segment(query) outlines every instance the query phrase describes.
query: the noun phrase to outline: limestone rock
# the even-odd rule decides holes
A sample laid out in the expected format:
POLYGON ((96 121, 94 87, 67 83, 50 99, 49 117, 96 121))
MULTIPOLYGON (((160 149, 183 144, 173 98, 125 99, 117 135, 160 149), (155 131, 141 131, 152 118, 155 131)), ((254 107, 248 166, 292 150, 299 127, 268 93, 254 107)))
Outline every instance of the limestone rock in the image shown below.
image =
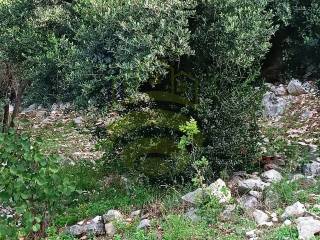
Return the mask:
POLYGON ((303 216, 306 212, 306 209, 304 205, 299 202, 296 202, 296 203, 292 205, 287 207, 285 210, 285 211, 281 216, 282 219, 287 219, 291 217, 299 217, 303 216))
POLYGON ((292 79, 289 83, 287 88, 288 88, 289 95, 290 94, 296 96, 297 96, 307 93, 305 88, 304 88, 302 84, 299 80, 295 79, 292 79))
POLYGON ((282 97, 277 97, 274 93, 270 92, 267 92, 264 96, 262 101, 262 105, 264 110, 263 113, 265 117, 272 118, 278 117, 284 114, 285 111, 288 104, 288 101, 282 97))
POLYGON ((268 186, 269 185, 265 183, 259 178, 250 178, 252 179, 248 179, 240 181, 238 186, 239 188, 239 192, 246 193, 251 191, 252 190, 259 191, 263 191, 266 186, 268 186))
POLYGON ((123 218, 122 214, 119 211, 115 210, 110 210, 105 214, 103 215, 103 219, 105 223, 106 223, 116 220, 122 220, 123 218))
POLYGON ((188 193, 182 197, 183 200, 190 203, 195 204, 199 201, 201 201, 202 196, 206 194, 208 194, 217 198, 218 198, 220 203, 226 203, 230 201, 231 199, 231 192, 229 188, 228 188, 223 180, 219 179, 218 180, 207 187, 208 188, 203 189, 199 188, 197 190, 188 193))
POLYGON ((277 182, 282 180, 282 174, 277 171, 273 169, 268 171, 267 171, 261 174, 261 177, 263 181, 270 182, 270 183, 273 182, 277 182))
POLYGON ((314 162, 307 164, 303 167, 303 172, 305 175, 312 176, 320 176, 320 162, 314 161, 314 162))
POLYGON ((230 220, 233 216, 236 209, 236 205, 234 204, 232 205, 227 205, 224 211, 220 214, 220 218, 222 221, 226 221, 230 220))
POLYGON ((262 225, 267 222, 268 222, 269 218, 268 214, 267 214, 264 212, 260 210, 257 210, 257 209, 253 212, 253 216, 255 220, 258 225, 262 225))
POLYGON ((190 219, 193 222, 197 222, 201 220, 201 217, 197 215, 197 209, 193 208, 191 208, 185 213, 185 217, 190 219))
POLYGON ((296 220, 298 232, 299 232, 299 239, 302 240, 307 240, 312 239, 315 235, 316 234, 320 233, 320 221, 318 220, 316 220, 312 217, 301 217, 296 220))
POLYGON ((151 221, 148 219, 143 219, 139 224, 137 228, 138 229, 146 229, 150 227, 151 227, 151 221))
POLYGON ((112 223, 109 223, 105 224, 105 230, 107 237, 111 237, 110 238, 114 237, 115 233, 116 235, 116 230, 113 224, 112 223))
POLYGON ((240 205, 243 209, 248 211, 252 211, 259 207, 260 205, 259 201, 254 197, 250 195, 245 195, 243 196, 238 200, 240 205))
POLYGON ((76 237, 80 237, 84 235, 89 235, 91 234, 96 236, 105 234, 105 227, 103 223, 102 218, 101 216, 98 216, 93 219, 88 221, 84 221, 72 226, 67 228, 66 231, 69 234, 76 237))
POLYGON ((134 219, 140 216, 142 212, 141 210, 137 210, 132 212, 131 211, 130 218, 134 219))

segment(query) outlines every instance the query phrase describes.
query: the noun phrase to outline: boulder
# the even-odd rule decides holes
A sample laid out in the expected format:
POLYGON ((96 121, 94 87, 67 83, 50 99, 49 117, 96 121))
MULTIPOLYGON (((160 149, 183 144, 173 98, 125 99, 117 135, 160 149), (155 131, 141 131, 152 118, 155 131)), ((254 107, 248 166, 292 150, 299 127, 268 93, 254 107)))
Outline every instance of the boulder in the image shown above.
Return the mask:
POLYGON ((296 203, 292 205, 287 207, 284 212, 281 216, 282 219, 294 218, 301 217, 306 213, 306 209, 304 205, 299 202, 296 202, 296 203))
POLYGON ((238 200, 240 207, 241 207, 245 210, 251 212, 249 211, 253 211, 260 206, 260 204, 258 200, 254 196, 248 195, 244 195, 238 200))
POLYGON ((266 186, 268 186, 269 185, 265 183, 259 178, 252 178, 248 179, 239 181, 238 185, 238 189, 240 193, 246 193, 252 191, 250 190, 259 191, 263 191, 266 186))
POLYGON ((314 162, 307 164, 305 164, 303 168, 303 172, 305 175, 312 176, 320 176, 320 162, 314 161, 314 162))
POLYGON ((296 220, 297 227, 299 234, 299 239, 302 240, 307 240, 312 239, 315 235, 320 233, 320 221, 318 220, 316 220, 312 217, 301 217, 297 219, 296 220))
POLYGON ((302 83, 298 80, 296 79, 292 79, 289 83, 287 88, 289 93, 290 94, 294 96, 297 96, 307 93, 306 89, 304 88, 302 83))
POLYGON ((137 229, 146 229, 150 227, 151 227, 151 221, 148 219, 143 219, 139 224, 137 227, 137 229))
POLYGON ((286 108, 288 104, 287 100, 281 97, 277 97, 274 93, 270 92, 267 92, 264 96, 262 101, 263 109, 263 115, 268 118, 273 118, 278 117, 284 114, 286 108))
POLYGON ((263 196, 262 192, 254 191, 253 190, 249 192, 249 195, 253 196, 259 200, 260 200, 264 197, 263 196))
POLYGON ((267 214, 264 212, 260 210, 256 209, 252 214, 253 214, 253 217, 258 225, 261 225, 259 226, 266 224, 264 223, 268 222, 269 218, 268 214, 267 214))
POLYGON ((111 222, 115 220, 123 220, 123 216, 122 215, 118 210, 110 210, 105 214, 103 215, 103 219, 105 223, 111 222))
POLYGON ((261 174, 261 178, 263 181, 272 183, 273 182, 278 182, 282 180, 282 174, 277 171, 273 169, 270 170, 265 172, 261 174))
POLYGON ((116 233, 116 230, 113 224, 112 223, 109 223, 105 224, 105 233, 107 237, 112 238, 113 238, 116 233))
POLYGON ((218 180, 210 185, 206 188, 205 189, 199 188, 196 190, 192 192, 187 193, 186 195, 182 196, 182 199, 186 202, 194 204, 201 202, 202 197, 208 194, 208 195, 216 197, 219 201, 221 203, 226 203, 230 201, 231 199, 231 192, 229 188, 228 188, 223 180, 219 179, 218 180))
POLYGON ((84 221, 70 227, 66 228, 66 233, 76 237, 80 237, 84 235, 92 235, 97 236, 106 234, 105 233, 105 227, 101 216, 98 216, 93 219, 88 221, 84 221))

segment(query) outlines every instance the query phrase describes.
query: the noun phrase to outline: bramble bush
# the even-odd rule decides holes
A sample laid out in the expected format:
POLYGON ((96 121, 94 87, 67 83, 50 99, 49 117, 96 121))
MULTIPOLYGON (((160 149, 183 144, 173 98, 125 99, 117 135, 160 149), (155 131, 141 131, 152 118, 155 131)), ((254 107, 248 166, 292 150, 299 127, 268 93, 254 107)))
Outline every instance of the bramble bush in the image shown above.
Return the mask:
POLYGON ((46 228, 50 223, 50 218, 53 211, 57 210, 62 203, 64 199, 75 191, 72 181, 65 175, 63 178, 60 174, 61 168, 60 163, 58 158, 51 156, 44 156, 39 149, 40 140, 32 144, 28 136, 18 134, 12 131, 7 134, 0 134, 0 202, 6 207, 12 208, 14 212, 14 217, 0 220, 0 239, 16 239, 19 237, 25 237, 28 239, 36 239, 42 236, 46 228))

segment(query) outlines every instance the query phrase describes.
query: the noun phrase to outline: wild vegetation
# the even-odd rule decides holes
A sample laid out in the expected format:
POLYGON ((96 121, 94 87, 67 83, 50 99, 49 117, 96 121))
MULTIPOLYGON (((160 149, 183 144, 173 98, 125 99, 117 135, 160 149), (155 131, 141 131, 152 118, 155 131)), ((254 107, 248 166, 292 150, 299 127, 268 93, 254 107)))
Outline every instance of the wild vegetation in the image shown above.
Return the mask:
MULTIPOLYGON (((316 0, 259 0, 133 0, 0 0, 0 235, 0 239, 73 239, 68 232, 61 231, 64 227, 117 208, 127 215, 134 209, 145 209, 153 220, 150 230, 136 229, 140 219, 132 219, 131 224, 117 222, 113 239, 213 239, 244 239, 247 229, 256 226, 250 218, 242 219, 243 209, 237 205, 231 220, 220 222, 220 216, 226 207, 215 197, 204 195, 201 202, 195 205, 202 220, 195 222, 183 216, 187 206, 180 204, 180 196, 195 187, 205 189, 218 178, 228 181, 235 171, 259 172, 268 159, 280 158, 286 161, 283 171, 287 177, 269 187, 264 193, 278 193, 277 212, 295 202, 295 197, 304 203, 319 202, 319 198, 310 199, 310 194, 320 194, 317 184, 303 188, 305 183, 289 182, 290 174, 310 161, 308 145, 320 147, 319 119, 319 98, 315 93, 304 97, 294 96, 302 110, 308 102, 308 121, 301 120, 301 113, 292 107, 284 113, 280 122, 266 121, 262 116, 261 101, 267 89, 265 82, 286 84, 294 78, 320 87, 319 73, 320 63, 320 3, 316 0), (306 126, 302 136, 293 130, 306 126)), ((262 239, 297 239, 299 233, 291 226, 274 228, 269 235, 261 233, 262 239)), ((237 194, 233 193, 231 203, 237 203, 237 194)), ((320 210, 313 206, 312 212, 317 215, 320 210)))

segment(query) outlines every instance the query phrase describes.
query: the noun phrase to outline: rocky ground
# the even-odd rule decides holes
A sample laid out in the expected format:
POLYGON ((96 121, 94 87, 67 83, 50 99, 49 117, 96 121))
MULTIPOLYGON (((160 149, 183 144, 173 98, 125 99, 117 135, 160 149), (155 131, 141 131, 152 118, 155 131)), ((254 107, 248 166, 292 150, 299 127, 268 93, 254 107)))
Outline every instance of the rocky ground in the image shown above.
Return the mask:
MULTIPOLYGON (((167 240, 202 239, 232 240, 241 239, 261 240, 312 239, 320 239, 317 235, 320 234, 320 187, 319 183, 320 169, 320 158, 319 154, 320 140, 320 99, 312 83, 301 84, 298 80, 293 80, 287 85, 267 85, 268 90, 263 99, 263 110, 264 118, 260 120, 261 131, 263 136, 261 147, 264 153, 261 163, 262 170, 258 172, 237 172, 225 179, 219 179, 206 187, 177 193, 177 200, 173 206, 163 210, 163 199, 158 199, 139 208, 130 205, 126 212, 119 209, 106 209, 95 217, 89 216, 83 220, 73 225, 62 227, 60 231, 69 234, 75 238, 86 239, 163 239, 167 240)), ((103 154, 95 149, 96 141, 90 125, 100 125, 95 113, 85 114, 74 111, 70 104, 55 104, 49 109, 42 108, 34 105, 24 110, 19 119, 19 127, 21 131, 29 131, 33 137, 43 137, 46 152, 59 154, 68 163, 75 163, 82 160, 96 161, 103 154)), ((0 208, 0 214, 10 215, 9 210, 0 208)))

